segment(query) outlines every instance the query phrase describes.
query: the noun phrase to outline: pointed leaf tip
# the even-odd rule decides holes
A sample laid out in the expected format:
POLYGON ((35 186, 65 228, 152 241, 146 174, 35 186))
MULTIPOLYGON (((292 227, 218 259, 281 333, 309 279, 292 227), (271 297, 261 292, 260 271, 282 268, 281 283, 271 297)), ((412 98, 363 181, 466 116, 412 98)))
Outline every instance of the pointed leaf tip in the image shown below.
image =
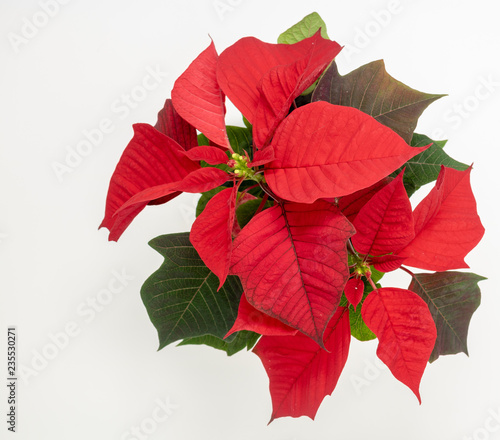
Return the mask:
POLYGON ((467 338, 469 325, 473 314, 480 304, 481 300, 480 290, 477 284, 486 278, 472 273, 454 272, 438 272, 429 274, 415 274, 408 289, 419 295, 428 305, 438 331, 437 339, 429 361, 432 362, 442 355, 454 354, 462 352, 468 355, 467 338))
POLYGON ((388 366, 395 378, 410 388, 421 403, 419 389, 420 381, 434 346, 437 335, 436 327, 426 303, 415 293, 408 290, 396 288, 380 288, 370 293, 365 300, 362 307, 362 316, 365 323, 377 337, 379 341, 377 356, 388 366))
POLYGON ((429 104, 446 95, 440 95, 423 93, 413 89, 396 80, 387 73, 383 60, 378 60, 363 66, 344 76, 340 75, 334 61, 322 77, 313 93, 312 101, 326 101, 334 104, 354 107, 372 116, 378 121, 395 131, 409 144, 419 117, 429 104))
POLYGON ((443 166, 435 186, 414 210, 415 237, 398 255, 406 258, 405 264, 423 269, 437 271, 444 271, 468 267, 464 259, 469 252, 479 243, 485 231, 478 214, 475 200, 470 183, 470 166, 465 172, 443 166))
POLYGON ((306 416, 314 419, 318 409, 325 396, 331 395, 336 386, 347 359, 351 339, 348 308, 339 307, 326 328, 324 340, 326 350, 319 347, 317 343, 302 334, 298 333, 294 336, 263 336, 256 345, 253 351, 261 360, 270 380, 270 389, 273 407, 270 423, 274 420, 281 417, 295 417, 306 416))
POLYGON ((283 199, 300 203, 311 203, 320 198, 330 198, 348 195, 374 184, 402 165, 410 158, 426 149, 408 146, 400 136, 371 117, 356 109, 320 101, 312 103, 294 110, 279 126, 271 143, 274 149, 276 159, 265 165, 265 178, 273 192, 283 199))
POLYGON ((187 121, 207 136, 210 140, 224 148, 230 148, 225 126, 225 96, 218 83, 216 72, 218 57, 213 40, 210 45, 195 59, 181 76, 176 80, 171 94, 173 103, 177 112, 187 121))
POLYGON ((319 201, 310 205, 287 203, 269 208, 255 216, 242 230, 234 241, 231 265, 231 273, 240 277, 250 304, 259 310, 306 334, 322 346, 323 342, 322 336, 328 322, 338 306, 348 275, 346 241, 354 232, 352 226, 336 207, 324 201, 319 201))

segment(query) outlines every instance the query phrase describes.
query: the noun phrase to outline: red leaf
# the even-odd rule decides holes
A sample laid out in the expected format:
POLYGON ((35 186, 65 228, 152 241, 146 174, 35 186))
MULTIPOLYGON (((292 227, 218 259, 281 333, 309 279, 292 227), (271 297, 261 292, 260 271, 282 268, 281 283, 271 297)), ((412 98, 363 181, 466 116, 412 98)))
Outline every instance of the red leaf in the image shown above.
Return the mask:
POLYGON ((353 305, 354 310, 360 302, 363 296, 364 290, 364 282, 359 278, 350 278, 347 282, 344 288, 344 292, 349 303, 353 305))
POLYGON ((366 255, 379 255, 395 253, 406 246, 414 237, 414 225, 411 204, 403 183, 403 171, 394 180, 376 193, 365 205, 360 211, 353 224, 357 232, 352 238, 352 243, 357 251, 366 255))
POLYGON ((176 81, 171 94, 173 103, 178 113, 215 143, 225 148, 230 148, 225 126, 225 97, 217 82, 216 69, 218 58, 213 41, 190 65, 187 69, 176 81))
POLYGON ((470 168, 464 171, 460 171, 445 167, 442 168, 435 186, 416 208, 414 212, 415 226, 415 237, 406 248, 397 253, 402 257, 407 257, 405 264, 427 270, 442 271, 468 267, 464 260, 465 256, 478 244, 485 232, 477 213, 476 202, 470 184, 470 168))
POLYGON ((274 150, 271 146, 256 151, 253 157, 253 161, 248 164, 249 167, 257 167, 263 165, 272 161, 275 159, 274 150))
POLYGON ((239 306, 238 315, 234 324, 225 337, 237 331, 246 330, 269 336, 280 336, 295 335, 298 331, 286 325, 280 321, 265 314, 258 310, 248 303, 245 295, 242 295, 239 306))
POLYGON ((382 188, 393 180, 390 176, 383 179, 368 187, 342 197, 339 200, 338 205, 342 212, 348 219, 352 223, 363 206, 382 188))
POLYGON ((279 65, 274 67, 263 76, 258 86, 261 92, 261 97, 253 119, 253 138, 258 148, 266 145, 278 125, 289 112, 292 101, 317 80, 322 72, 341 50, 341 46, 334 42, 321 37, 320 30, 314 36, 310 37, 310 50, 305 56, 286 65, 279 65))
POLYGON ((181 117, 176 111, 172 103, 172 99, 167 99, 162 110, 158 114, 158 120, 154 127, 159 131, 174 140, 186 150, 188 150, 198 145, 197 133, 195 128, 181 117))
POLYGON ((410 388, 421 403, 419 387, 422 376, 433 349, 437 335, 436 328, 427 304, 415 293, 408 290, 395 288, 380 288, 370 293, 366 298, 362 307, 362 319, 379 340, 377 355, 390 369, 394 377, 410 388))
POLYGON ((133 196, 116 211, 113 216, 114 226, 117 230, 121 229, 122 225, 128 225, 137 214, 141 210, 148 204, 156 204, 157 201, 167 201, 182 192, 196 193, 208 191, 221 185, 227 181, 229 177, 227 173, 219 169, 213 168, 201 168, 192 172, 180 181, 156 186, 148 188, 133 196))
POLYGON ((203 160, 209 164, 214 165, 225 163, 229 160, 228 156, 220 149, 216 147, 212 146, 198 146, 200 147, 195 147, 184 153, 189 158, 194 161, 199 161, 203 160))
POLYGON ((324 329, 339 304, 343 289, 348 277, 346 242, 354 232, 352 226, 336 207, 322 200, 310 205, 287 203, 269 208, 255 216, 242 230, 234 242, 231 272, 239 276, 248 300, 254 307, 311 337, 321 345, 324 329))
MULTIPOLYGON (((124 217, 119 218, 115 217, 116 212, 129 200, 135 195, 146 189, 159 185, 180 181, 190 173, 200 168, 200 166, 186 157, 181 146, 172 139, 166 136, 147 124, 135 124, 133 137, 123 153, 111 178, 106 203, 105 218, 99 227, 106 227, 110 232, 109 240, 117 240, 136 215, 146 206, 147 202, 136 206, 124 217)), ((171 195, 171 199, 179 193, 171 195)))
POLYGON ((405 262, 406 258, 395 255, 385 255, 383 256, 374 257, 370 258, 370 264, 374 266, 375 269, 384 272, 390 272, 395 270, 399 268, 405 262))
POLYGON ((428 147, 417 148, 408 146, 402 138, 370 116, 354 108, 334 105, 324 102, 315 102, 299 108, 291 113, 277 129, 271 144, 274 148, 276 160, 266 165, 265 174, 266 180, 273 192, 283 199, 301 203, 310 203, 320 198, 340 197, 354 192, 374 184, 395 170, 412 157, 428 147))
POLYGON ((253 350, 260 358, 270 379, 270 389, 273 405, 273 411, 270 422, 279 417, 289 416, 294 417, 307 416, 313 419, 324 397, 331 394, 335 388, 348 356, 351 335, 348 310, 340 306, 330 321, 325 332, 325 346, 328 351, 323 350, 313 341, 300 333, 294 336, 263 336, 253 350))
MULTIPOLYGON (((294 44, 272 44, 263 42, 253 37, 242 38, 222 52, 219 58, 217 68, 217 78, 221 88, 228 97, 250 122, 253 123, 254 114, 261 99, 259 85, 264 75, 277 66, 291 64, 311 53, 317 41, 318 36, 313 36, 294 44)), ((337 43, 328 41, 328 45, 340 48, 337 43)))
POLYGON ((198 216, 192 226, 190 237, 191 242, 202 259, 210 270, 220 279, 219 290, 225 281, 229 271, 231 257, 232 239, 232 231, 235 218, 235 212, 236 186, 223 190, 210 199, 202 213, 198 216))

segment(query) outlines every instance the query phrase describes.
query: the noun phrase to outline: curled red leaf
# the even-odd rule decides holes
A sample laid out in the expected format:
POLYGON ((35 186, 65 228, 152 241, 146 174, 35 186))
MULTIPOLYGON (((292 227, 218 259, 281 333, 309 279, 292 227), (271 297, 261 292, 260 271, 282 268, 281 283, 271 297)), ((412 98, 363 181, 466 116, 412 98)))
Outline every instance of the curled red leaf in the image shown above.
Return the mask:
POLYGON ((464 171, 460 171, 442 166, 436 185, 414 210, 415 228, 415 237, 398 255, 406 258, 405 264, 427 270, 442 271, 468 267, 464 260, 465 256, 478 244, 484 234, 484 229, 477 212, 476 202, 470 184, 470 176, 471 168, 464 171))
POLYGON ((204 134, 215 143, 225 148, 230 148, 225 126, 225 96, 219 86, 216 76, 216 69, 218 57, 213 41, 209 46, 195 59, 181 76, 176 80, 172 93, 172 100, 176 110, 181 116, 204 134))
POLYGON ((193 224, 190 235, 190 240, 200 256, 210 270, 219 278, 220 282, 219 289, 221 288, 227 277, 230 265, 232 244, 232 232, 235 219, 235 213, 236 187, 231 187, 224 190, 216 194, 207 204, 202 213, 198 216, 193 224))

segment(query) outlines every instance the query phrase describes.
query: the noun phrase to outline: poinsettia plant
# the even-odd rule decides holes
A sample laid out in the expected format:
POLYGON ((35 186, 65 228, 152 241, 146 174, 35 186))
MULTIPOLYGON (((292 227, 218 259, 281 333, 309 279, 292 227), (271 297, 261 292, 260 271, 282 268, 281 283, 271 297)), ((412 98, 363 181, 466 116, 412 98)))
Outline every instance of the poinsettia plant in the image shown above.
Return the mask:
POLYGON ((371 62, 344 76, 339 74, 335 60, 342 47, 328 38, 324 22, 315 12, 282 34, 275 45, 250 37, 244 37, 218 55, 212 41, 176 81, 155 125, 134 124, 134 135, 120 159, 110 183, 102 226, 110 229, 109 240, 117 240, 144 207, 169 201, 183 192, 201 193, 196 212, 197 216, 190 232, 164 235, 149 242, 166 260, 143 285, 141 296, 159 336, 160 349, 172 343, 209 345, 233 354, 247 347, 259 356, 269 376, 273 410, 271 420, 285 416, 314 418, 322 399, 333 392, 347 359, 351 336, 363 341, 378 338, 377 354, 397 379, 410 388, 420 401, 419 386, 426 365, 442 355, 466 352, 469 321, 480 302, 479 282, 483 276, 456 270, 468 267, 463 258, 477 245, 484 233, 470 184, 471 166, 455 161, 443 149, 445 143, 414 132, 418 119, 427 106, 442 96, 419 92, 395 80, 386 72, 383 61, 371 62), (383 274, 400 268, 412 276, 408 288, 381 287, 383 274), (226 97, 243 113, 242 127, 225 125, 226 97), (409 197, 422 186, 435 181, 434 186, 413 210, 409 197), (408 267, 427 270, 417 274, 408 267))

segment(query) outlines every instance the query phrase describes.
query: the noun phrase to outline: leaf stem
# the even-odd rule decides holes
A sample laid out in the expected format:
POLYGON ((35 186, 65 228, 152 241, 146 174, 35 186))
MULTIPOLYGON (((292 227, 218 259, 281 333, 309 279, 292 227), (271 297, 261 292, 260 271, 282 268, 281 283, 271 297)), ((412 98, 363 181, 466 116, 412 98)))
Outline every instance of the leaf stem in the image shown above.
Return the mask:
POLYGON ((261 212, 261 211, 265 205, 269 197, 270 196, 266 193, 265 193, 259 206, 254 215, 254 216, 261 212))
POLYGON ((284 200, 274 194, 267 184, 262 184, 264 183, 260 182, 261 189, 269 196, 276 201, 281 204, 284 203, 284 200))
POLYGON ((415 274, 405 267, 403 266, 402 266, 399 268, 406 272, 413 277, 415 276, 415 274))
POLYGON ((351 253, 353 255, 357 257, 358 257, 358 254, 356 250, 354 248, 351 239, 350 239, 347 241, 349 250, 351 253))
POLYGON ((373 290, 377 290, 377 287, 371 278, 371 276, 366 276, 367 279, 373 289, 373 290))

